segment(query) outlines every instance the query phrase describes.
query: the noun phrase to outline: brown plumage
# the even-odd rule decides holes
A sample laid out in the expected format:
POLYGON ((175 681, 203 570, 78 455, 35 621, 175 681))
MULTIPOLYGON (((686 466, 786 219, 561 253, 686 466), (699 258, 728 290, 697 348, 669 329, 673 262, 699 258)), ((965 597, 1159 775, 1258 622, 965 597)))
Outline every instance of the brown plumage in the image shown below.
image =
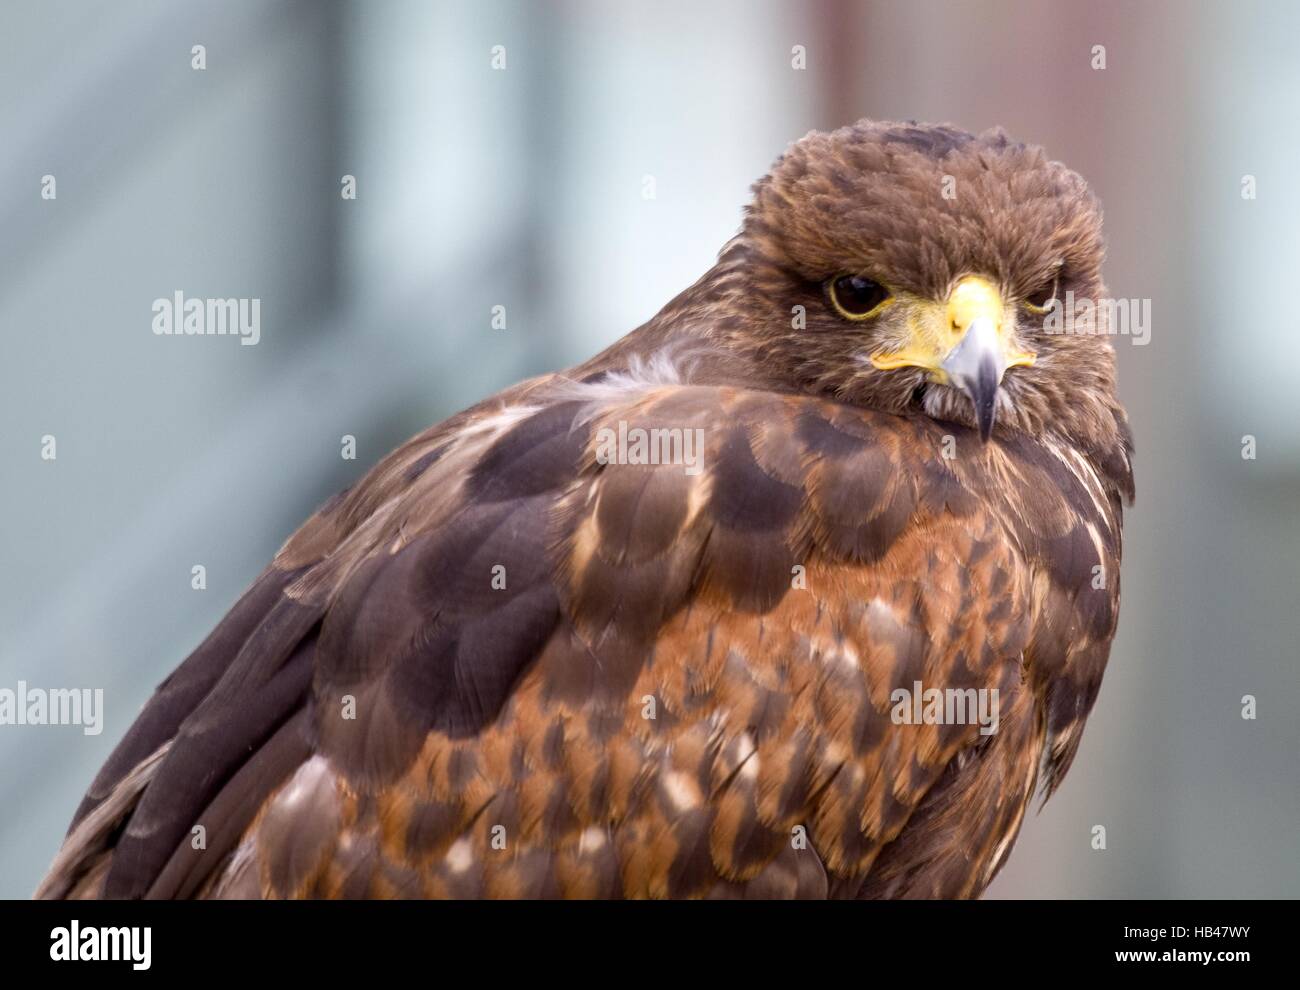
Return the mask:
POLYGON ((1115 397, 1113 351, 1105 334, 1045 334, 1033 307, 1055 292, 1102 299, 1100 212, 1082 180, 1035 148, 943 127, 865 122, 798 141, 757 186, 742 229, 706 275, 640 328, 579 368, 519 384, 410 440, 306 522, 207 640, 164 682, 90 787, 40 895, 54 897, 665 897, 978 896, 1004 860, 1035 790, 1060 784, 1098 691, 1117 617, 1122 499, 1132 497, 1127 420, 1115 397), (999 692, 997 732, 973 723, 900 723, 893 693, 914 686, 999 692), (701 438, 696 460, 657 464, 601 445, 642 428, 701 438))

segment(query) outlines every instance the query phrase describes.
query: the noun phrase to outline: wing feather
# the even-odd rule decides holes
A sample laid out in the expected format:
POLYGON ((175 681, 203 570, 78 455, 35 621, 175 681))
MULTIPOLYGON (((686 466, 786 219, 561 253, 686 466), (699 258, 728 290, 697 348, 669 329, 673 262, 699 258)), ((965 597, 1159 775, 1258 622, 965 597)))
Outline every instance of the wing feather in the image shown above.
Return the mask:
POLYGON ((981 443, 960 427, 740 388, 671 384, 613 388, 596 382, 549 391, 546 382, 477 408, 407 444, 305 525, 214 633, 160 690, 92 787, 73 827, 80 854, 63 853, 43 891, 58 897, 89 876, 110 896, 970 896, 981 891, 1005 856, 1045 762, 1050 787, 1060 780, 1098 687, 1116 616, 1117 586, 1091 587, 1097 569, 1118 570, 1118 502, 1058 452, 1027 444, 981 443), (973 724, 907 724, 896 717, 894 691, 920 683, 941 689, 1000 692, 1001 728, 990 737, 973 724), (652 456, 607 457, 610 436, 650 435, 652 456), (657 456, 688 436, 703 438, 698 463, 657 456), (196 823, 208 824, 208 851, 188 848, 196 823), (75 827, 102 804, 111 808, 85 829, 75 827), (965 456, 945 456, 953 434, 965 456))

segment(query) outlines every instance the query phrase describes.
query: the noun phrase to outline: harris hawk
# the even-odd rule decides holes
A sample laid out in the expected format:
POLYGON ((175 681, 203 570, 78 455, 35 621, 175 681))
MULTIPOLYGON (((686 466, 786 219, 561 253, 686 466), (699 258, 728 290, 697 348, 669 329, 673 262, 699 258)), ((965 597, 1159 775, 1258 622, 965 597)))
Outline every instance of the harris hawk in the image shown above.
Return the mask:
POLYGON ((798 140, 756 185, 741 228, 706 274, 645 324, 578 368, 515 385, 409 440, 307 520, 211 634, 159 687, 89 788, 38 896, 57 898, 528 897, 977 897, 1005 861, 1032 797, 1060 785, 1098 692, 1117 620, 1122 503, 1132 500, 1131 434, 1115 391, 1114 351, 1105 333, 1046 333, 1043 316, 1064 294, 1103 299, 1100 208, 1082 179, 1035 147, 943 126, 865 122, 798 140), (954 718, 954 696, 973 707, 954 718))

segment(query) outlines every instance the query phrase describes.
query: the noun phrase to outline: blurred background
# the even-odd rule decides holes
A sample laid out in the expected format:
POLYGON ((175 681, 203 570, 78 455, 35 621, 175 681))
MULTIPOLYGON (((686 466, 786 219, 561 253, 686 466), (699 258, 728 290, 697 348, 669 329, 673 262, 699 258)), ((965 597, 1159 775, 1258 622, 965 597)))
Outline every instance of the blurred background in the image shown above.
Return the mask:
POLYGON ((1040 143, 1091 181, 1106 207, 1111 293, 1153 300, 1150 344, 1117 337, 1122 394, 1136 432, 1138 501, 1126 520, 1123 613, 1108 675, 1075 766, 1058 795, 1028 823, 990 897, 1297 897, 1300 889, 1300 387, 1300 332, 1285 297, 1300 266, 1299 9, 1287 3, 829 2, 215 2, 6 2, 0 15, 0 498, 0 686, 103 687, 106 712, 100 736, 72 727, 0 726, 0 896, 27 897, 45 871, 84 788, 155 686, 214 625, 302 519, 407 436, 519 378, 578 362, 645 320, 705 270, 738 224, 749 186, 793 139, 863 117, 947 121, 1040 143), (152 334, 152 300, 186 295, 261 298, 261 342, 152 334), (340 458, 342 435, 357 437, 356 460, 340 458), (57 460, 41 459, 42 436, 57 437, 57 460), (1243 695, 1258 698, 1258 719, 1241 718, 1243 695), (356 200, 340 197, 342 176, 356 176, 356 200), (1091 848, 1093 825, 1106 826, 1106 850, 1091 848), (206 567, 207 589, 191 588, 193 566, 206 567), (492 307, 506 307, 507 328, 492 328, 492 307), (41 198, 44 175, 55 176, 57 198, 41 198), (1256 438, 1256 459, 1242 459, 1243 436, 1256 438), (1243 199, 1243 176, 1254 176, 1257 199, 1243 199))

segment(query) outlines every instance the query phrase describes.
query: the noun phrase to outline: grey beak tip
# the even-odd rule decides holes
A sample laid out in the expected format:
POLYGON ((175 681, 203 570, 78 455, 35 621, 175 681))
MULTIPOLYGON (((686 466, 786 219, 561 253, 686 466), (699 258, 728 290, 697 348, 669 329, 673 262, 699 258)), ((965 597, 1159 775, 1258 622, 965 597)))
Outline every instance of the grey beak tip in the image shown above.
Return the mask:
POLYGON ((991 359, 981 362, 975 380, 967 390, 972 401, 982 442, 986 443, 991 439, 996 413, 996 401, 999 384, 998 369, 991 359))

